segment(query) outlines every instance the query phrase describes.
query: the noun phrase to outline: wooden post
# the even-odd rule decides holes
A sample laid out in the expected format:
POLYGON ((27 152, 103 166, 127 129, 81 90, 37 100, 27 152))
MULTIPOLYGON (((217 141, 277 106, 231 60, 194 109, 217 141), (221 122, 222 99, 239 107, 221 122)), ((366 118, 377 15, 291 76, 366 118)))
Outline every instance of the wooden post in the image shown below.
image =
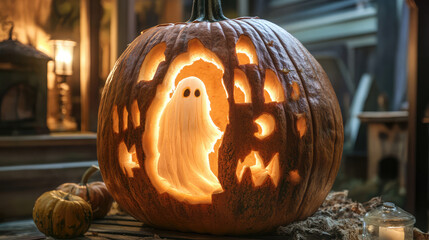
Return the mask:
POLYGON ((423 120, 425 110, 428 106, 429 100, 429 70, 427 64, 429 61, 429 28, 429 16, 426 11, 429 11, 429 2, 425 0, 407 0, 410 11, 409 45, 408 58, 408 89, 409 111, 409 144, 408 167, 407 196, 407 210, 414 214, 416 218, 416 226, 424 231, 428 231, 428 212, 429 208, 428 199, 429 175, 428 164, 429 160, 428 149, 429 144, 428 137, 428 126, 424 124, 423 120))
POLYGON ((395 61, 397 52, 398 26, 397 1, 387 0, 379 0, 377 3, 377 21, 378 19, 377 33, 376 66, 378 66, 375 70, 375 81, 382 93, 386 95, 388 100, 388 109, 390 109, 394 98, 393 95, 395 76, 394 77, 395 69, 395 61))
POLYGON ((238 16, 249 16, 249 0, 238 0, 237 2, 238 16))
POLYGON ((110 67, 113 68, 114 64, 119 57, 122 53, 127 47, 130 42, 137 36, 136 25, 136 16, 134 10, 134 0, 112 0, 111 30, 110 33, 111 46, 110 67))
POLYGON ((89 131, 96 132, 97 128, 98 109, 99 101, 99 36, 101 12, 101 5, 100 0, 80 0, 80 31, 81 35, 80 46, 80 52, 81 60, 80 58, 81 100, 81 132, 89 131))

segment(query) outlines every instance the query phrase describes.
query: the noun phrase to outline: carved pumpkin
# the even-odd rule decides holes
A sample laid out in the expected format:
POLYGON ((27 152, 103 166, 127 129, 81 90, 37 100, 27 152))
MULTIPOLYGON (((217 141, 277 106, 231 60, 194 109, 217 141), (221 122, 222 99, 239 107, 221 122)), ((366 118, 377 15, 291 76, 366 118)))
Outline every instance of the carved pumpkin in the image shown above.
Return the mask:
POLYGON ((57 190, 53 190, 42 194, 36 201, 33 210, 33 219, 38 229, 46 235, 56 238, 73 238, 82 235, 87 232, 90 226, 92 215, 91 206, 83 199, 77 196, 57 190))
POLYGON ((88 181, 92 174, 100 169, 96 166, 91 166, 83 175, 80 184, 72 183, 65 183, 56 188, 59 190, 78 196, 82 198, 91 204, 94 219, 104 218, 109 211, 113 202, 113 199, 109 193, 106 187, 104 182, 99 181, 88 183, 88 181))
POLYGON ((98 154, 99 164, 105 183, 116 201, 131 215, 149 225, 162 228, 217 234, 245 234, 270 231, 281 225, 305 218, 314 213, 324 200, 332 186, 339 167, 342 152, 343 130, 339 105, 329 80, 319 64, 298 41, 283 29, 265 20, 253 18, 226 19, 222 14, 219 0, 194 0, 192 19, 187 23, 164 24, 146 30, 131 43, 116 63, 106 83, 99 111, 98 140, 98 154))

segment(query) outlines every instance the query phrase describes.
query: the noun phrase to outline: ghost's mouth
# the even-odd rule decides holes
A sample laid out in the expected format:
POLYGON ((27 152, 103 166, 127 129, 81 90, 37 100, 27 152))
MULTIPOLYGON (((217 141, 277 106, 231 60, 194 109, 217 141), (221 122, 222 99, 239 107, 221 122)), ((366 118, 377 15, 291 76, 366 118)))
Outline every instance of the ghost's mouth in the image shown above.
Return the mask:
MULTIPOLYGON (((211 203, 213 194, 224 191, 217 177, 218 165, 218 151, 228 120, 229 107, 223 81, 224 68, 219 58, 212 52, 203 46, 197 38, 188 42, 188 51, 177 56, 170 64, 162 84, 158 85, 155 97, 146 114, 145 130, 142 140, 142 145, 145 156, 145 170, 155 189, 160 193, 167 193, 177 200, 195 204, 202 204, 211 203)), ((152 54, 163 59, 163 52, 152 54)))

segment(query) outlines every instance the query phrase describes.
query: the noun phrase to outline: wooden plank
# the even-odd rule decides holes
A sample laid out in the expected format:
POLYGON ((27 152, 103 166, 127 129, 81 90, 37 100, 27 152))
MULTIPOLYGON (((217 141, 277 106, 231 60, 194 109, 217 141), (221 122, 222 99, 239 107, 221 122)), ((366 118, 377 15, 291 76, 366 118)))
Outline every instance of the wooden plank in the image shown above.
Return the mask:
POLYGON ((133 221, 139 221, 137 220, 131 216, 129 215, 110 215, 103 218, 106 220, 122 220, 126 221, 124 220, 133 221))
MULTIPOLYGON (((22 170, 24 169, 9 169, 9 171, 0 171, 0 196, 2 196, 2 200, 0 203, 0 222, 3 221, 27 217, 31 217, 33 205, 37 198, 44 192, 54 189, 61 184, 67 182, 79 182, 82 175, 87 168, 87 166, 81 167, 60 168, 32 169, 22 170)), ((101 173, 96 173, 90 180, 101 180, 101 173)))
MULTIPOLYGON (((129 239, 162 239, 213 240, 223 239, 226 240, 250 240, 265 239, 276 240, 285 239, 285 236, 266 235, 244 236, 221 236, 192 233, 188 233, 173 231, 150 228, 151 227, 125 226, 114 225, 108 224, 104 224, 105 221, 113 221, 112 218, 127 219, 120 221, 127 222, 133 222, 138 223, 142 226, 143 224, 138 222, 135 220, 131 221, 129 216, 124 217, 122 216, 107 216, 108 219, 96 220, 92 223, 90 229, 84 236, 75 238, 73 239, 84 240, 116 239, 120 240, 129 239)), ((47 239, 41 232, 39 232, 32 219, 28 219, 26 220, 4 223, 0 223, 0 240, 23 239, 47 239)))
POLYGON ((91 225, 90 232, 102 233, 107 234, 115 234, 131 236, 148 237, 158 236, 162 238, 180 239, 201 240, 215 240, 219 239, 232 240, 271 239, 284 239, 284 236, 265 235, 255 236, 241 236, 237 237, 231 236, 220 236, 181 232, 165 230, 148 227, 143 226, 143 223, 140 223, 140 225, 132 226, 116 225, 106 224, 102 221, 98 220, 91 225))
POLYGON ((39 164, 27 165, 0 166, 0 172, 19 171, 32 171, 36 170, 55 169, 78 168, 84 167, 88 168, 93 165, 97 165, 99 161, 84 161, 80 162, 60 163, 39 164))
MULTIPOLYGON (((87 239, 96 240, 104 240, 108 239, 125 240, 142 240, 142 237, 138 236, 134 236, 115 234, 103 233, 91 232, 87 232, 84 237, 73 238, 76 240, 89 240, 87 239)), ((148 237, 143 238, 146 240, 155 239, 160 239, 160 238, 156 236, 152 237, 154 238, 148 237)))
POLYGON ((38 146, 36 147, 45 146, 70 145, 79 145, 96 144, 96 133, 53 133, 51 134, 36 135, 14 136, 0 136, 0 147, 4 147, 31 146, 38 146))
POLYGON ((10 166, 32 164, 57 163, 76 161, 89 161, 97 158, 96 151, 96 134, 52 134, 48 135, 20 136, 0 137, 0 166, 10 166))
POLYGON ((33 221, 34 220, 28 219, 30 220, 25 220, 5 223, 1 223, 0 226, 0 240, 13 240, 11 239, 17 240, 24 239, 28 240, 35 239, 46 239, 45 235, 38 231, 38 230, 33 221))
POLYGON ((143 227, 143 223, 142 222, 127 220, 120 220, 104 219, 100 219, 102 220, 97 220, 96 224, 109 225, 126 226, 143 227))
POLYGON ((358 115, 358 118, 362 121, 360 122, 381 123, 397 123, 402 122, 406 123, 408 120, 408 112, 406 111, 384 111, 380 112, 362 112, 362 113, 358 115))

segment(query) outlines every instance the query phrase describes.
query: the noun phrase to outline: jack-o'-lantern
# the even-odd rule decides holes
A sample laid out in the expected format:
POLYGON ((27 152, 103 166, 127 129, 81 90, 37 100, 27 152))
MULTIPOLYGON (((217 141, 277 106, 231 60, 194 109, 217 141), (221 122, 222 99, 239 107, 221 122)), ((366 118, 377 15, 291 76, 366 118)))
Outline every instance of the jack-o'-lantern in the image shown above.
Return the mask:
POLYGON ((247 234, 274 230, 278 226, 308 217, 320 206, 331 188, 338 170, 342 152, 343 130, 339 105, 329 80, 320 65, 300 43, 283 29, 268 21, 256 18, 226 19, 222 14, 219 0, 195 0, 191 19, 188 23, 165 24, 148 29, 133 41, 118 60, 108 78, 102 97, 99 112, 98 139, 98 159, 103 178, 114 199, 131 215, 151 226, 175 230, 217 234, 247 234))

